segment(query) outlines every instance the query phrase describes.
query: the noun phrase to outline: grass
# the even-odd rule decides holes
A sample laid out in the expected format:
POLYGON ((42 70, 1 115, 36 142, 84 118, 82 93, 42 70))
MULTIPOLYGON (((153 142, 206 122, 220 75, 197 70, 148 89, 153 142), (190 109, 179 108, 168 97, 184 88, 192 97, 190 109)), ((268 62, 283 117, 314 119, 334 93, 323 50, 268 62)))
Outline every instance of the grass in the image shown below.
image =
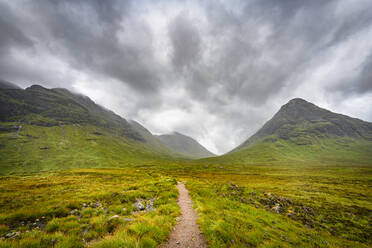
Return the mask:
POLYGON ((371 175, 372 171, 371 167, 337 166, 328 167, 320 166, 252 166, 238 170, 230 170, 226 167, 218 172, 208 167, 204 173, 198 172, 191 175, 185 172, 181 176, 180 180, 186 180, 194 205, 200 217, 199 222, 210 247, 370 247, 372 243, 371 229, 372 209, 371 175), (275 209, 277 205, 281 206, 279 212, 275 209))
MULTIPOLYGON (((76 168, 126 167, 131 166, 161 164, 168 163, 176 158, 170 156, 169 154, 145 143, 138 142, 107 131, 98 127, 87 125, 65 125, 49 127, 45 127, 23 124, 20 131, 16 128, 10 132, 6 131, 0 132, 0 174, 33 172, 63 170, 76 168)), ((6 130, 14 126, 19 127, 16 123, 4 122, 0 124, 0 130, 6 130)))
POLYGON ((0 235, 4 237, 7 233, 16 233, 14 237, 0 240, 0 247, 132 247, 154 247, 166 240, 175 222, 175 217, 180 214, 176 201, 178 194, 174 186, 177 181, 158 174, 138 172, 133 170, 117 170, 91 169, 89 170, 76 170, 52 173, 33 174, 1 177, 0 196, 0 235), (142 211, 136 210, 134 206, 135 201, 141 201, 147 208, 142 211), (154 202, 151 208, 150 201, 154 202))
POLYGON ((316 138, 309 140, 287 140, 271 138, 239 151, 220 157, 192 161, 174 157, 150 144, 135 141, 96 126, 71 124, 46 127, 24 124, 19 132, 12 122, 2 122, 0 127, 0 225, 0 247, 155 247, 167 240, 180 212, 176 202, 177 192, 174 186, 177 180, 185 181, 200 217, 198 221, 210 247, 371 247, 372 191, 371 145, 367 141, 345 138, 316 138), (138 199, 150 206, 152 200, 155 208, 149 211, 135 211, 134 204, 138 199))
POLYGON ((260 165, 282 165, 287 166, 288 164, 297 165, 342 165, 365 165, 370 166, 372 163, 372 142, 362 139, 346 137, 320 137, 314 136, 308 137, 304 136, 294 137, 287 139, 280 139, 275 134, 246 148, 229 153, 219 157, 210 158, 201 160, 204 164, 223 164, 241 166, 262 164, 260 165))

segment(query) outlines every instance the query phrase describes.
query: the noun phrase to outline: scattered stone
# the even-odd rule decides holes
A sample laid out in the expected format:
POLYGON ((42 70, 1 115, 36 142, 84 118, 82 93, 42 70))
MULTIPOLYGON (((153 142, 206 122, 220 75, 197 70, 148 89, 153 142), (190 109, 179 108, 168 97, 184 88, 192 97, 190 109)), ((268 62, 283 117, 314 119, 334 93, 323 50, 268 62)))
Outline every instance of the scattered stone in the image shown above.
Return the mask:
POLYGON ((295 214, 292 212, 291 212, 286 215, 289 217, 294 217, 295 214))
POLYGON ((272 210, 276 213, 280 213, 282 209, 282 208, 279 203, 275 203, 275 205, 276 206, 272 207, 272 210))
POLYGON ((179 245, 181 243, 178 241, 176 241, 176 244, 179 245))
POLYGON ((276 221, 272 221, 273 224, 277 224, 277 222, 276 221))
POLYGON ((72 215, 76 215, 80 212, 79 211, 78 209, 75 209, 71 210, 69 214, 72 215))
POLYGON ((5 238, 12 239, 19 237, 20 233, 19 231, 15 232, 11 232, 6 234, 5 237, 5 238))
POLYGON ((176 221, 179 222, 180 221, 180 217, 176 217, 176 221))
POLYGON ((146 202, 146 211, 148 212, 153 211, 155 210, 154 206, 153 208, 154 200, 152 197, 150 200, 146 202))
POLYGON ((109 221, 114 220, 112 219, 117 219, 121 216, 117 215, 113 215, 115 216, 111 216, 109 219, 109 221))
POLYGON ((130 222, 134 220, 131 218, 124 218, 124 221, 130 222))
POLYGON ((85 203, 83 203, 83 207, 87 207, 87 204, 85 203))
POLYGON ((145 210, 145 207, 141 200, 138 200, 138 198, 134 204, 134 207, 136 211, 140 211, 145 210))

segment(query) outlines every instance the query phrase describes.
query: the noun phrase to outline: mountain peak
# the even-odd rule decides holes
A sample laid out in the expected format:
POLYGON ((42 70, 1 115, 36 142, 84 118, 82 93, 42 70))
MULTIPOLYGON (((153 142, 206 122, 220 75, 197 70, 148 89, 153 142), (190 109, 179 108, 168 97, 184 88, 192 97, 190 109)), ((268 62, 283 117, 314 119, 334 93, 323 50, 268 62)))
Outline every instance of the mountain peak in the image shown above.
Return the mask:
POLYGON ((296 103, 310 103, 305 100, 301 98, 294 98, 292 99, 286 104, 293 103, 291 104, 296 103))
POLYGON ((48 90, 48 89, 43 87, 43 86, 36 84, 35 84, 31 86, 26 88, 25 90, 37 91, 44 90, 48 90))
POLYGON ((340 114, 334 113, 328 110, 319 107, 312 103, 300 98, 294 98, 280 108, 280 110, 256 133, 234 150, 233 151, 241 149, 252 145, 259 141, 270 140, 290 140, 298 144, 312 144, 317 138, 346 137, 359 138, 368 140, 372 140, 372 124, 367 122, 340 114))

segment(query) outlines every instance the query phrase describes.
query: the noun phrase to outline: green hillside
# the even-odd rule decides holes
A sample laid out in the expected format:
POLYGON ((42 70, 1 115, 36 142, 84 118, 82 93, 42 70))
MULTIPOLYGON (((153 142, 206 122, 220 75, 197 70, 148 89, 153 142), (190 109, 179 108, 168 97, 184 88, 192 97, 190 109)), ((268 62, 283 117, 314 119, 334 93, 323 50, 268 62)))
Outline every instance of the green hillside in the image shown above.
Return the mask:
POLYGON ((259 163, 270 164, 284 164, 288 163, 299 164, 372 164, 372 123, 367 122, 336 113, 320 108, 315 105, 304 100, 298 98, 290 101, 281 108, 260 130, 239 146, 229 153, 217 158, 212 158, 207 161, 240 164, 255 164, 259 163))
POLYGON ((152 143, 144 133, 133 127, 124 119, 112 112, 96 104, 86 96, 72 93, 65 89, 48 89, 35 85, 24 90, 15 88, 0 89, 0 157, 0 173, 52 170, 57 169, 100 167, 112 167, 136 165, 148 165, 168 161, 175 158, 182 158, 182 155, 175 153, 163 145, 152 143))

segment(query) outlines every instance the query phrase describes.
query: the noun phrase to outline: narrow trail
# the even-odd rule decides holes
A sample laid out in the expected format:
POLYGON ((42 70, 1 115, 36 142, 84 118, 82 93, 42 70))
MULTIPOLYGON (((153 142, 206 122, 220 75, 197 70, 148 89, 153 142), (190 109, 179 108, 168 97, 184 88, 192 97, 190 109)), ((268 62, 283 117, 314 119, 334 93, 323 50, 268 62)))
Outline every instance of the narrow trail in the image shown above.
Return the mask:
POLYGON ((177 189, 178 187, 179 195, 178 203, 181 210, 181 214, 180 219, 171 233, 170 237, 167 243, 161 246, 161 248, 205 248, 207 247, 205 239, 203 235, 200 231, 199 227, 196 222, 197 217, 198 217, 192 206, 192 202, 187 190, 184 184, 178 181, 177 189))

